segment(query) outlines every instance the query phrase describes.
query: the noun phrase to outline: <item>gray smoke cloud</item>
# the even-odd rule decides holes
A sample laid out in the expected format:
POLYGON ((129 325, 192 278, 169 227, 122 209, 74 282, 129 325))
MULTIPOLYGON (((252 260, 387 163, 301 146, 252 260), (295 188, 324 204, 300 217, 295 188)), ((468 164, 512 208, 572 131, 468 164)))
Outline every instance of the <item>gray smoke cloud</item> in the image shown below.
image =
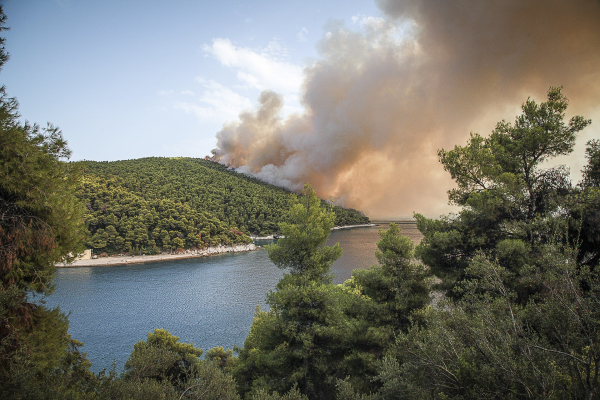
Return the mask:
POLYGON ((366 20, 360 32, 348 29, 340 22, 331 22, 327 33, 317 46, 321 57, 306 69, 303 87, 303 114, 281 117, 282 97, 271 91, 262 92, 257 110, 240 113, 240 120, 225 125, 217 135, 218 144, 213 153, 217 161, 274 184, 298 191, 306 181, 310 183, 322 198, 334 197, 338 204, 359 209, 374 218, 409 216, 415 211, 435 216, 448 211, 446 192, 453 184, 437 160, 437 150, 465 144, 470 131, 488 134, 501 119, 513 120, 522 102, 529 96, 543 102, 549 86, 562 86, 572 105, 570 111, 592 118, 597 114, 600 101, 600 2, 596 0, 515 0, 495 1, 473 0, 381 0, 378 4, 385 14, 384 18, 366 20))

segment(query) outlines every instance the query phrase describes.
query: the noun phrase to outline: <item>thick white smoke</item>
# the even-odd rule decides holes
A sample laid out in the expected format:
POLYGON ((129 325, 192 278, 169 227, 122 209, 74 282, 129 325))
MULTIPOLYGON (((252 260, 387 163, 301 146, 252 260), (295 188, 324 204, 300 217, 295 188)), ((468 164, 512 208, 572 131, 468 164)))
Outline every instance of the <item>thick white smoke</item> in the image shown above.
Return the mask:
POLYGON ((308 181, 322 198, 332 197, 343 205, 363 210, 371 217, 409 216, 414 211, 434 215, 446 211, 446 192, 453 183, 437 161, 437 150, 465 143, 471 130, 487 135, 501 118, 513 120, 521 103, 530 95, 543 102, 548 87, 562 85, 576 112, 592 118, 600 103, 600 2, 596 0, 509 0, 500 2, 475 0, 382 0, 380 4, 386 18, 365 20, 363 31, 352 31, 339 24, 332 27, 319 44, 320 59, 306 69, 303 90, 304 113, 281 119, 283 99, 270 90, 262 93, 258 109, 240 114, 240 121, 228 124, 217 134, 218 146, 213 152, 218 161, 269 182, 295 190, 308 181))

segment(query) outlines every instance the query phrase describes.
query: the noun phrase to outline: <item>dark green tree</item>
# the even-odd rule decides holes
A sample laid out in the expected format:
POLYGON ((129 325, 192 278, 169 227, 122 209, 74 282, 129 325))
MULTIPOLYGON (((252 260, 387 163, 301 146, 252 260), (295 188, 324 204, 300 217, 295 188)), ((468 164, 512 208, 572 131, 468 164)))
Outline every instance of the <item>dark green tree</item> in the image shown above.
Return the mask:
POLYGON ((522 277, 543 288, 525 305, 519 304, 517 293, 510 288, 511 272, 482 255, 475 256, 468 269, 470 275, 477 278, 462 282, 460 286, 464 296, 458 301, 446 300, 444 307, 423 309, 422 321, 426 324, 416 324, 406 333, 400 335, 394 349, 383 364, 379 379, 384 382, 377 398, 452 399, 499 398, 506 399, 538 398, 557 399, 592 399, 600 393, 599 378, 596 367, 600 359, 600 328, 597 315, 598 275, 587 268, 579 268, 572 251, 559 245, 546 245, 543 260, 544 267, 523 267, 522 277), (585 292, 580 287, 589 287, 585 292))
POLYGON ((600 262, 600 141, 596 140, 592 140, 587 143, 586 155, 588 162, 583 171, 583 179, 578 188, 569 200, 570 200, 565 208, 569 210, 569 233, 572 245, 578 249, 577 258, 579 262, 592 268, 596 267, 600 262))
POLYGON ((376 379, 382 359, 390 347, 394 345, 397 335, 409 330, 414 323, 421 320, 421 310, 429 304, 432 281, 429 271, 420 263, 416 263, 413 257, 414 245, 411 239, 402 235, 400 226, 391 223, 389 229, 380 229, 380 239, 377 243, 376 256, 379 264, 366 269, 358 269, 352 272, 352 277, 341 285, 354 300, 350 312, 346 311, 347 315, 355 317, 357 329, 348 331, 347 341, 353 347, 351 368, 347 369, 347 375, 337 382, 339 398, 358 399, 368 398, 365 393, 374 392, 380 387, 380 382, 376 379))
POLYGON ((422 264, 414 262, 414 245, 411 239, 403 235, 399 226, 391 223, 388 230, 381 229, 379 233, 381 238, 377 243, 376 256, 379 264, 366 269, 360 269, 353 271, 351 279, 343 284, 352 291, 368 298, 373 308, 366 316, 369 320, 372 329, 378 327, 383 335, 386 331, 388 336, 387 345, 391 344, 395 334, 405 330, 411 325, 411 316, 413 312, 426 306, 429 302, 431 279, 428 272, 422 264))
POLYGON ((325 208, 310 186, 306 186, 303 194, 290 211, 288 222, 280 224, 284 238, 268 248, 270 257, 276 265, 289 271, 278 284, 276 290, 267 295, 268 312, 258 311, 242 350, 234 373, 244 392, 255 395, 261 391, 285 393, 295 386, 311 399, 332 398, 335 392, 335 378, 343 377, 344 357, 348 350, 344 337, 351 326, 344 312, 344 300, 349 298, 341 288, 331 284, 330 266, 342 253, 337 243, 334 247, 324 246, 336 216, 325 208))
MULTIPOLYGON (((59 129, 50 125, 44 128, 19 120, 17 100, 7 96, 4 86, 0 90, 0 392, 17 399, 25 393, 48 393, 65 383, 61 379, 85 374, 85 357, 77 352, 77 343, 70 338, 66 317, 57 310, 51 310, 32 301, 28 294, 45 294, 51 291, 55 263, 69 260, 81 249, 85 235, 85 228, 82 222, 82 207, 74 195, 79 175, 72 165, 66 163, 70 153, 59 129)), ((0 41, 0 68, 8 58, 2 37, 0 41)), ((5 30, 4 23, 6 18, 0 6, 0 31, 5 30)))
MULTIPOLYGON (((600 395, 598 373, 600 328, 597 315, 598 295, 598 252, 592 247, 598 231, 591 227, 598 208, 598 196, 591 177, 594 170, 594 143, 588 144, 588 164, 580 188, 571 187, 565 168, 541 168, 541 161, 572 151, 576 133, 591 122, 580 117, 573 117, 568 125, 563 122, 567 102, 559 88, 550 88, 547 102, 538 105, 529 99, 523 106, 523 113, 512 126, 501 121, 488 139, 474 134, 466 146, 439 152, 441 162, 459 186, 449 193, 451 202, 462 207, 457 215, 434 220, 417 215, 418 226, 425 236, 416 253, 444 281, 454 296, 443 299, 432 307, 425 307, 413 313, 407 330, 400 331, 396 343, 388 352, 377 379, 383 386, 371 398, 384 399, 414 398, 451 399, 501 398, 591 399, 600 395)), ((344 381, 339 389, 350 398, 358 398, 344 381)))
POLYGON ((283 236, 277 243, 268 247, 269 257, 278 268, 289 270, 291 275, 304 277, 324 283, 330 281, 328 274, 332 263, 342 255, 338 244, 330 247, 325 245, 335 221, 335 213, 323 209, 322 203, 310 186, 306 185, 302 194, 290 210, 287 221, 280 224, 281 232, 283 236))
POLYGON ((209 357, 206 361, 199 358, 204 352, 188 343, 181 343, 177 337, 162 329, 155 329, 153 333, 148 333, 147 340, 138 342, 134 345, 134 349, 125 365, 125 370, 121 378, 114 378, 106 380, 100 388, 101 397, 118 398, 140 398, 144 395, 154 398, 161 397, 168 399, 226 399, 235 400, 239 399, 235 384, 225 365, 232 362, 230 358, 231 353, 214 349, 208 352, 209 357), (220 358, 224 363, 222 367, 215 359, 220 358))
POLYGON ((512 269, 526 258, 535 258, 543 245, 556 240, 557 224, 566 224, 560 217, 565 201, 572 189, 565 167, 543 168, 542 163, 556 156, 568 154, 572 151, 577 133, 591 122, 580 116, 573 117, 567 124, 564 120, 568 101, 559 88, 551 87, 548 91, 548 100, 540 104, 529 98, 522 106, 523 113, 511 124, 504 121, 500 122, 488 138, 473 133, 466 146, 458 146, 449 151, 442 149, 438 154, 441 163, 457 183, 457 188, 449 192, 450 202, 461 207, 459 214, 432 221, 416 213, 418 226, 424 237, 417 249, 417 256, 451 287, 457 277, 461 277, 473 256, 481 250, 497 258, 504 267, 512 269))
POLYGON ((185 380, 186 376, 198 368, 200 362, 199 357, 202 355, 203 351, 194 347, 193 345, 179 342, 179 337, 174 336, 164 329, 155 329, 153 333, 148 333, 147 340, 138 342, 134 345, 134 349, 125 365, 125 370, 124 377, 128 380, 140 381, 146 379, 152 379, 160 381, 167 380, 172 384, 177 384, 185 380))
POLYGON ((597 140, 591 140, 587 142, 586 155, 587 160, 588 158, 588 165, 586 165, 583 171, 583 178, 582 187, 600 187, 600 140, 596 139, 597 140))
POLYGON ((82 222, 82 207, 74 195, 77 185, 78 175, 73 165, 63 162, 71 155, 66 142, 57 128, 50 126, 45 128, 20 122, 16 111, 17 105, 15 99, 7 98, 2 88, 0 94, 0 277, 3 287, 15 285, 21 289, 44 293, 50 286, 55 263, 72 258, 74 253, 82 247, 85 231, 82 222))

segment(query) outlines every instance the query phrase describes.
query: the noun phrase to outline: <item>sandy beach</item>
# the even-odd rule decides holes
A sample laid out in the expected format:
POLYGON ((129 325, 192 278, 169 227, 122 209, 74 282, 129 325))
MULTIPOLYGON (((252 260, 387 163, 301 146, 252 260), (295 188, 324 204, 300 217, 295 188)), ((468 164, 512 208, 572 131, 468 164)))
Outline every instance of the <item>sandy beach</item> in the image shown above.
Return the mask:
POLYGON ((187 250, 185 253, 179 254, 138 255, 134 256, 116 256, 102 257, 94 259, 90 259, 76 260, 69 264, 61 263, 55 265, 61 268, 98 266, 121 265, 136 263, 154 262, 177 259, 204 257, 218 254, 229 253, 253 251, 260 247, 252 243, 246 245, 224 246, 218 246, 196 251, 187 250))

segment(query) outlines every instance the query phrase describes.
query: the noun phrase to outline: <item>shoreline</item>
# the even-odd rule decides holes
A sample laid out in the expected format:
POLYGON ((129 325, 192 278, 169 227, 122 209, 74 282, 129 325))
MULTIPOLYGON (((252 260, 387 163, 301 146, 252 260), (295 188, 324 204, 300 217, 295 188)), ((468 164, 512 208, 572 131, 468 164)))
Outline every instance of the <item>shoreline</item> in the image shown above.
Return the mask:
POLYGON ((61 268, 71 268, 80 267, 101 266, 124 265, 151 262, 157 262, 178 259, 182 259, 204 257, 221 254, 230 253, 247 252, 256 250, 260 248, 253 243, 243 245, 210 247, 206 249, 195 251, 186 250, 186 252, 181 254, 167 254, 124 256, 112 256, 93 259, 76 260, 69 264, 65 263, 57 263, 54 267, 61 268))
MULTIPOLYGON (((246 245, 222 246, 210 247, 206 249, 194 251, 187 250, 182 254, 168 254, 164 253, 155 255, 113 256, 104 257, 93 259, 76 260, 69 264, 65 263, 56 263, 54 267, 61 268, 69 268, 84 267, 101 266, 124 265, 151 262, 157 262, 178 259, 183 259, 205 257, 221 254, 254 251, 262 247, 252 243, 246 245)), ((332 230, 379 226, 372 222, 371 224, 337 226, 332 228, 332 230)), ((276 235, 270 235, 265 237, 251 236, 252 240, 274 240, 276 235)))
MULTIPOLYGON (((354 225, 336 226, 334 227, 330 230, 351 229, 349 228, 371 227, 377 226, 380 225, 375 223, 371 223, 369 224, 354 225)), ((274 235, 262 236, 255 236, 251 235, 252 240, 273 240, 277 238, 282 238, 283 236, 274 235)))
POLYGON ((366 227, 371 227, 378 226, 378 224, 372 223, 368 224, 354 225, 336 226, 331 229, 332 230, 349 229, 353 228, 366 227))

